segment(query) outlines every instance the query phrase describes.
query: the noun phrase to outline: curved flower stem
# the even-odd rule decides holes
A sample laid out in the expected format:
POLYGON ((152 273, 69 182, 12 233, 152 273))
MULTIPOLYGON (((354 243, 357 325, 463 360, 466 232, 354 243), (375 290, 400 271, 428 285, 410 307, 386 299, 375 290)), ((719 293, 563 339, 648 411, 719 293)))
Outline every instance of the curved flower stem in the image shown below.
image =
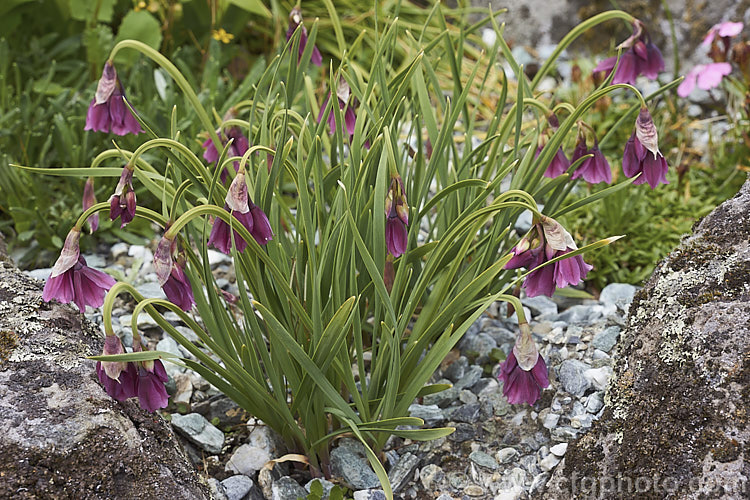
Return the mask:
POLYGON ((83 212, 81 216, 77 220, 74 226, 75 230, 81 231, 83 225, 88 218, 95 213, 110 208, 110 202, 101 202, 96 204, 95 204, 83 212))
POLYGON ((586 31, 599 24, 614 19, 622 19, 632 24, 636 20, 633 16, 623 11, 617 10, 612 10, 601 13, 584 21, 572 29, 558 44, 552 53, 544 63, 535 76, 530 85, 533 90, 550 70, 561 53, 574 41, 586 31))
POLYGON ((165 70, 173 79, 181 89, 186 97, 190 102, 217 149, 220 150, 222 146, 214 125, 208 114, 199 100, 195 92, 188 82, 178 69, 171 61, 156 50, 149 46, 139 41, 133 40, 123 40, 116 44, 110 53, 109 60, 113 60, 115 56, 120 50, 128 48, 133 49, 143 54, 151 59, 165 70))
MULTIPOLYGON (((598 100, 608 94, 620 88, 625 88, 634 92, 641 102, 645 107, 645 101, 642 95, 636 88, 631 85, 623 83, 618 83, 602 88, 594 92, 577 106, 572 114, 567 117, 558 130, 549 140, 540 153, 536 160, 540 165, 549 165, 568 132, 570 131, 581 115, 585 112, 598 100)), ((539 171, 538 176, 542 176, 543 172, 539 171)))
POLYGON ((522 304, 519 298, 513 295, 503 294, 499 296, 498 295, 498 299, 509 303, 513 306, 517 314, 518 324, 527 323, 522 304))
POLYGON ((570 104, 566 102, 561 102, 554 106, 552 110, 553 113, 556 113, 556 110, 560 109, 564 109, 568 114, 572 114, 575 110, 575 108, 570 104))
POLYGON ((532 98, 523 98, 523 105, 531 105, 538 108, 543 112, 545 116, 549 115, 551 111, 546 105, 536 99, 532 98))
MULTIPOLYGON (((104 300, 102 311, 103 323, 106 336, 115 335, 112 325, 112 311, 115 298, 122 292, 124 291, 130 294, 138 303, 145 299, 133 286, 128 283, 122 282, 117 282, 108 292, 104 300)), ((133 329, 134 344, 137 338, 140 341, 137 329, 133 329)))
MULTIPOLYGON (((110 202, 101 202, 92 206, 81 214, 73 227, 80 231, 88 217, 96 213, 110 208, 110 202)), ((149 220, 163 227, 166 227, 168 221, 161 215, 145 207, 137 206, 136 209, 136 216, 149 220)))
POLYGON ((133 153, 130 159, 130 162, 137 162, 140 156, 141 155, 148 150, 159 146, 177 149, 186 156, 196 169, 196 177, 201 177, 207 180, 211 179, 211 175, 205 167, 190 149, 178 141, 167 138, 155 138, 157 139, 152 139, 140 145, 133 153))
MULTIPOLYGON (((185 212, 177 219, 173 223, 164 233, 164 237, 172 241, 178 234, 180 230, 188 224, 191 220, 204 215, 212 215, 224 219, 226 223, 231 223, 231 215, 225 210, 215 205, 203 205, 194 207, 185 212)), ((239 226, 243 225, 235 222, 233 222, 239 226)), ((236 230, 240 230, 237 226, 236 230)))

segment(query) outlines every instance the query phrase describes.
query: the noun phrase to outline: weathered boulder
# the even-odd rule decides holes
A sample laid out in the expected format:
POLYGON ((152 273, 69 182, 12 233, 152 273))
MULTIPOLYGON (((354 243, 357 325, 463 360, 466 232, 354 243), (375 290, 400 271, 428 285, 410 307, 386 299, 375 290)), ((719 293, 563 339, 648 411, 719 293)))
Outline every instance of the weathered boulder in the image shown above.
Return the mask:
POLYGON ((161 417, 142 411, 134 401, 119 403, 108 396, 98 383, 93 362, 83 358, 101 352, 103 340, 100 333, 71 306, 41 302, 41 284, 17 270, 0 248, 0 498, 33 499, 152 499, 156 498, 187 499, 208 498, 208 488, 201 483, 167 423, 161 417))
POLYGON ((619 344, 620 355, 615 365, 615 374, 607 390, 605 412, 588 433, 569 446, 564 465, 558 468, 548 486, 547 498, 737 498, 750 496, 750 186, 749 180, 737 196, 721 205, 696 225, 693 235, 683 240, 679 247, 661 262, 643 289, 636 294, 630 309, 629 324, 619 344))

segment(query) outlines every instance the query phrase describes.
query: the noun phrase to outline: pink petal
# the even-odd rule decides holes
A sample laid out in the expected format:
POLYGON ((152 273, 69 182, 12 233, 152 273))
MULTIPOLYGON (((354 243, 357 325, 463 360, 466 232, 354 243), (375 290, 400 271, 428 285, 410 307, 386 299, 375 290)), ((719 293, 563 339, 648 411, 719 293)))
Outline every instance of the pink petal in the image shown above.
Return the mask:
POLYGON ((704 65, 698 65, 693 68, 686 74, 684 79, 682 83, 678 86, 677 92, 680 97, 687 97, 693 90, 696 84, 697 74, 704 69, 704 65))
POLYGON ((728 63, 723 62, 719 63, 713 63, 706 65, 697 77, 697 85, 700 89, 707 90, 718 86, 725 75, 731 74, 731 65, 728 63))
POLYGON ((719 24, 718 27, 718 32, 719 36, 724 37, 731 37, 736 36, 740 34, 743 28, 743 22, 731 22, 727 21, 719 24))

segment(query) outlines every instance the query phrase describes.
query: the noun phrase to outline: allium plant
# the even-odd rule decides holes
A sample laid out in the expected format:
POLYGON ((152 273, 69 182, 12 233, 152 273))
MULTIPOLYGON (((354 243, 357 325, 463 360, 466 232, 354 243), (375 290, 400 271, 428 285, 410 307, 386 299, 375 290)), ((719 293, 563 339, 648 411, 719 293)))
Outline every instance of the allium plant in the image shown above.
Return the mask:
MULTIPOLYGON (((307 73, 318 24, 307 34, 296 28, 245 100, 231 103, 232 114, 221 123, 214 122, 183 75, 162 55, 139 42, 124 40, 115 46, 109 58, 123 50, 137 50, 163 68, 180 88, 209 138, 200 152, 195 138, 182 138, 176 129, 163 136, 142 122, 149 139, 134 151, 110 150, 95 158, 88 176, 120 177, 123 160, 133 179, 163 201, 159 210, 137 205, 133 214, 161 227, 153 266, 169 300, 142 297, 130 284, 103 281, 83 295, 83 302, 98 303, 100 289, 112 287, 104 302, 105 351, 97 372, 107 392, 117 399, 137 396, 150 411, 167 405, 161 358, 189 367, 281 435, 291 451, 306 454, 312 475, 330 476, 329 453, 333 438, 344 433, 360 439, 389 499, 393 495, 378 454, 391 434, 422 441, 450 434, 452 428, 418 429, 424 422, 407 414, 416 397, 446 389, 443 385, 426 385, 441 362, 485 309, 499 299, 513 304, 521 326, 518 342, 499 372, 510 402, 533 404, 548 383, 545 361, 530 337, 519 298, 512 293, 520 282, 529 296, 581 283, 590 268, 582 254, 614 241, 577 242, 555 219, 633 183, 629 179, 566 205, 565 199, 586 161, 595 160, 593 182, 610 181, 595 149, 586 149, 568 166, 556 166, 553 178, 545 174, 562 149, 570 145, 592 105, 612 92, 629 92, 637 98, 634 111, 648 104, 637 89, 626 83, 602 86, 579 103, 546 103, 535 96, 538 82, 550 72, 559 53, 586 30, 613 19, 638 22, 622 11, 610 11, 586 21, 568 34, 530 82, 514 59, 491 12, 489 18, 497 33, 495 50, 479 56, 479 63, 462 69, 465 53, 444 52, 444 46, 473 50, 464 40, 472 31, 444 30, 432 39, 397 38, 398 22, 377 35, 377 50, 368 62, 344 57, 322 89, 339 81, 338 105, 317 106, 323 99, 307 73), (155 351, 122 353, 110 322, 115 297, 123 292, 136 299, 132 328, 135 336, 139 315, 144 311, 191 354, 190 360, 155 351), (207 251, 209 244, 232 255, 239 293, 236 297, 220 291, 211 272, 207 251), (508 80, 497 72, 479 77, 479 68, 492 69, 501 53, 516 73, 515 99, 509 99, 508 80), (194 344, 162 316, 162 311, 173 311, 200 339, 194 344), (510 230, 523 210, 532 212, 536 224, 527 235, 510 230), (410 54, 402 68, 384 66, 396 45, 410 54), (493 101, 490 119, 479 121, 479 105, 493 101), (550 131, 541 127, 553 114, 561 120, 550 131), (480 128, 486 140, 475 146, 469 138, 480 128), (458 129, 467 135, 460 148, 454 137, 458 129), (346 117, 356 99, 359 112, 346 117), (437 72, 450 72, 452 78, 437 78, 437 72), (117 160, 115 169, 102 165, 117 160)), ((77 264, 69 250, 45 290, 45 300, 77 298, 54 281, 77 264)), ((96 203, 81 215, 72 233, 77 237, 89 216, 106 209, 130 216, 130 204, 96 203)), ((80 176, 80 169, 55 169, 47 173, 80 176)))

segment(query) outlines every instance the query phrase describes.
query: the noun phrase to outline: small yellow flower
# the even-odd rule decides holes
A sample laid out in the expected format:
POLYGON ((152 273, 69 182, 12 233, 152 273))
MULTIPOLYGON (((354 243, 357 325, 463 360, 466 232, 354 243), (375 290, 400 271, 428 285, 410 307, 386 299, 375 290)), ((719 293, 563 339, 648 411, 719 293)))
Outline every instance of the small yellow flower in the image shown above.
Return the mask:
POLYGON ((226 44, 230 42, 234 37, 234 35, 226 32, 222 27, 218 30, 213 30, 212 34, 213 38, 226 44))
POLYGON ((147 7, 147 5, 145 1, 141 1, 135 6, 134 10, 137 12, 147 7))

